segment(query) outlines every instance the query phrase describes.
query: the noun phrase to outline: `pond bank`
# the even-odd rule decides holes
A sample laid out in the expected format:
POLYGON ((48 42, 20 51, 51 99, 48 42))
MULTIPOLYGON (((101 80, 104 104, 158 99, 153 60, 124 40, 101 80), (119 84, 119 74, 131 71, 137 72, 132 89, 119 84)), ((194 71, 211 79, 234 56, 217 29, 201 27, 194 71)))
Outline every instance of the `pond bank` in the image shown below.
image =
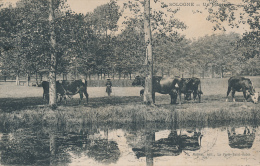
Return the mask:
POLYGON ((12 112, 0 112, 0 128, 4 128, 8 126, 14 129, 18 129, 20 125, 24 127, 39 126, 52 126, 81 125, 103 125, 114 124, 118 125, 123 124, 135 124, 158 123, 172 124, 177 122, 179 127, 199 126, 204 127, 210 126, 213 127, 238 122, 236 121, 258 125, 258 120, 260 117, 260 109, 255 104, 242 102, 234 103, 229 102, 227 103, 218 104, 208 103, 189 103, 181 105, 165 105, 147 106, 143 104, 134 104, 108 105, 95 108, 91 107, 87 107, 83 105, 75 107, 71 106, 61 106, 54 110, 50 109, 48 106, 34 107, 12 112))

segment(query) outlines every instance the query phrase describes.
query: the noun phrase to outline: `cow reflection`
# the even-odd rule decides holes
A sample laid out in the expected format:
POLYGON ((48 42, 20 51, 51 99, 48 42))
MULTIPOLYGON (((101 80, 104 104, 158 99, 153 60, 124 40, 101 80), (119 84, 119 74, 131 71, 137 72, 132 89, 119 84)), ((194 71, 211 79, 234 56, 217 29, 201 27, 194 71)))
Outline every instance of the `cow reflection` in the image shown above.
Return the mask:
POLYGON ((241 131, 241 128, 237 128, 233 127, 230 129, 231 128, 227 128, 228 135, 229 145, 231 148, 245 149, 247 148, 247 149, 251 148, 255 139, 255 127, 251 128, 247 126, 241 131))
MULTIPOLYGON (((153 140, 150 147, 151 151, 152 157, 167 156, 176 156, 180 155, 183 151, 195 151, 200 149, 202 136, 201 132, 197 132, 196 130, 188 130, 182 131, 178 134, 177 130, 171 130, 171 132, 168 136, 167 138, 162 138, 158 140, 157 141, 153 140)), ((137 158, 143 157, 147 157, 147 147, 143 147, 141 148, 132 148, 132 149, 135 153, 136 154, 137 158)))

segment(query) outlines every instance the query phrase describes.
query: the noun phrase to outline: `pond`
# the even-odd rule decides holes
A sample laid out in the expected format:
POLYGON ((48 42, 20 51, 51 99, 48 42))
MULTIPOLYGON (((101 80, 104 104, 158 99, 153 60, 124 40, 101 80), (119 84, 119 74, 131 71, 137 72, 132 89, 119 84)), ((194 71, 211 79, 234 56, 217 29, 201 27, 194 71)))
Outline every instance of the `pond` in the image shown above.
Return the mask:
POLYGON ((136 124, 108 124, 78 125, 64 126, 60 125, 54 126, 45 126, 35 125, 34 127, 26 128, 13 129, 9 126, 6 126, 0 130, 0 147, 1 165, 96 165, 126 165, 130 166, 171 165, 260 165, 260 154, 259 149, 260 145, 259 128, 256 124, 238 122, 234 124, 225 124, 217 126, 201 126, 196 125, 183 128, 176 124, 158 124, 154 123, 136 124))

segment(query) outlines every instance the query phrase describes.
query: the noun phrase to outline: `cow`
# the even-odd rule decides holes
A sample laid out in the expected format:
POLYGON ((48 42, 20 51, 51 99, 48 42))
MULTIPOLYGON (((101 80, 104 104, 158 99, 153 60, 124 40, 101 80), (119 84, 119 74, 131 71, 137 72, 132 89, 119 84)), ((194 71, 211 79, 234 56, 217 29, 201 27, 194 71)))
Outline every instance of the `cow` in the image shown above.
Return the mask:
MULTIPOLYGON (((177 92, 176 88, 178 87, 178 80, 177 80, 174 78, 164 78, 160 76, 153 76, 153 89, 152 96, 154 104, 155 102, 155 92, 163 94, 169 94, 171 97, 171 104, 175 104, 176 102, 177 96, 177 92)), ((136 76, 132 84, 132 86, 136 86, 140 85, 144 87, 145 83, 145 77, 136 76)), ((145 90, 141 90, 140 93, 140 95, 143 95, 144 91, 145 90)))
MULTIPOLYGON (((56 81, 56 92, 60 97, 60 101, 64 98, 66 104, 66 97, 69 97, 78 93, 80 94, 80 100, 81 102, 83 98, 83 94, 84 94, 87 100, 87 104, 88 102, 87 84, 88 83, 84 80, 70 80, 72 81, 66 80, 62 80, 64 81, 56 81)), ((43 90, 43 98, 48 100, 49 102, 49 82, 45 81, 42 82, 43 90)))
POLYGON ((180 78, 178 79, 179 91, 179 98, 181 103, 181 94, 183 93, 184 95, 184 99, 187 100, 191 100, 191 93, 193 93, 193 100, 195 101, 198 95, 199 102, 201 102, 201 95, 204 93, 201 90, 201 82, 199 78, 193 77, 191 78, 180 78))
MULTIPOLYGON (((192 130, 183 133, 182 131, 178 132, 176 129, 172 129, 168 136, 169 137, 164 138, 164 137, 157 140, 154 139, 154 137, 145 137, 147 138, 144 143, 143 139, 139 139, 138 138, 139 142, 133 142, 133 138, 132 140, 130 135, 127 138, 129 143, 130 142, 133 148, 132 149, 137 158, 143 157, 147 156, 147 147, 149 147, 150 158, 151 157, 172 156, 177 156, 181 154, 182 152, 191 151, 196 151, 201 149, 201 141, 203 137, 203 136, 200 131, 198 132, 194 130, 190 131, 192 130)), ((152 134, 149 135, 153 135, 156 133, 151 131, 152 134)), ((135 133, 134 134, 130 134, 136 136, 135 133)))
MULTIPOLYGON (((183 93, 185 96, 185 100, 189 100, 191 97, 191 93, 193 93, 193 99, 195 100, 198 95, 199 101, 200 103, 201 101, 201 94, 203 94, 201 90, 201 83, 199 78, 191 77, 193 78, 177 78, 179 77, 173 78, 165 78, 158 76, 154 76, 153 79, 153 99, 154 101, 155 92, 157 92, 163 94, 169 94, 171 97, 171 104, 176 103, 177 97, 177 93, 179 97, 179 104, 181 104, 181 94, 183 93)), ((133 80, 132 86, 140 85, 144 87, 145 81, 145 77, 136 76, 134 82, 133 80)), ((143 88, 140 92, 140 97, 144 92, 143 88)))
POLYGON ((231 148, 244 149, 250 149, 253 145, 255 138, 255 134, 256 130, 255 127, 252 127, 246 126, 242 128, 238 127, 228 127, 227 129, 229 145, 231 148))
POLYGON ((258 100, 259 94, 255 92, 255 90, 252 83, 250 79, 243 77, 237 76, 233 76, 235 77, 230 77, 228 81, 228 88, 227 92, 226 101, 228 101, 228 96, 230 92, 231 91, 232 91, 231 95, 233 103, 235 100, 234 96, 236 91, 239 92, 243 92, 244 100, 245 101, 247 101, 250 96, 253 102, 253 103, 257 104, 258 102, 258 100))

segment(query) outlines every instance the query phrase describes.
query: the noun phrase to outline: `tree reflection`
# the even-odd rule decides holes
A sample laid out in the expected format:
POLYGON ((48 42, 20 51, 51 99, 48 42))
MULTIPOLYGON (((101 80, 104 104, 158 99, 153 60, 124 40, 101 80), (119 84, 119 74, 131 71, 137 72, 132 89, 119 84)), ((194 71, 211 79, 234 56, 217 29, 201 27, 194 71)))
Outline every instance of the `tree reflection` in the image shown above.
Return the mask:
POLYGON ((88 146, 87 151, 87 155, 92 158, 99 162, 106 163, 104 164, 116 163, 116 161, 118 161, 120 155, 120 151, 118 147, 118 144, 114 141, 109 141, 108 138, 108 129, 105 129, 104 134, 105 132, 105 138, 100 138, 98 139, 94 137, 91 137, 94 139, 90 140, 89 148, 88 146))
POLYGON ((253 127, 245 126, 244 129, 241 131, 238 130, 242 128, 236 127, 227 128, 228 137, 229 143, 229 145, 231 148, 246 149, 246 148, 249 149, 251 148, 255 139, 255 135, 256 127, 253 127))
POLYGON ((49 141, 48 135, 44 134, 46 133, 39 132, 31 133, 33 132, 27 129, 20 129, 13 133, 7 133, 9 132, 4 133, 1 139, 1 143, 0 147, 1 153, 1 164, 12 165, 30 165, 34 164, 39 165, 47 165, 49 164, 50 152, 48 143, 49 141))

